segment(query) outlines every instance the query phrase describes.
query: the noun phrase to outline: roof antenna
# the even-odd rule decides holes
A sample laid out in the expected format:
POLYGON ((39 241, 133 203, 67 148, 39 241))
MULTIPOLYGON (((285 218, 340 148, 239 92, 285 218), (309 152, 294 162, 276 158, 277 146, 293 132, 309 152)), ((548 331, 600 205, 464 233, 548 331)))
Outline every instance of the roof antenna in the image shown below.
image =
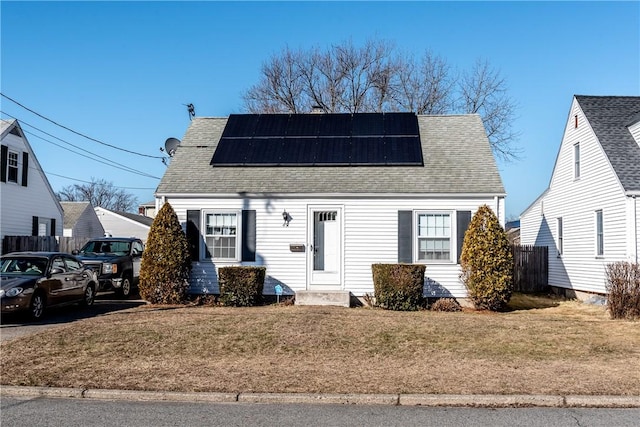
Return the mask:
POLYGON ((189 118, 191 121, 194 116, 195 118, 195 108, 193 104, 191 103, 187 104, 181 104, 187 107, 189 116, 189 118))

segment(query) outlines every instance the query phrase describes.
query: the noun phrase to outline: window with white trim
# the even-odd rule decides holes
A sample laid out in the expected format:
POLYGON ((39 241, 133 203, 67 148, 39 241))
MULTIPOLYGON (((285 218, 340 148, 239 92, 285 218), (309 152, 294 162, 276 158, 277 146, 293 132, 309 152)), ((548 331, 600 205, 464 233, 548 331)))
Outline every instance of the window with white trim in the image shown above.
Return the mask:
POLYGON ((574 179, 576 179, 580 178, 580 143, 576 143, 574 146, 574 179))
POLYGON ((209 251, 213 259, 234 261, 239 259, 240 254, 238 246, 239 228, 239 212, 205 212, 205 240, 209 251))
POLYGON ((596 220, 596 256, 604 256, 604 234, 603 213, 602 209, 595 212, 596 220))
POLYGON ((563 219, 564 218, 561 217, 557 218, 557 230, 558 240, 557 244, 558 256, 562 255, 563 251, 563 219))
POLYGON ((417 257, 418 261, 451 261, 452 257, 451 248, 451 213, 431 213, 419 212, 417 215, 417 257))
POLYGON ((18 181, 19 172, 18 153, 13 151, 9 151, 7 159, 7 181, 17 183, 18 181))

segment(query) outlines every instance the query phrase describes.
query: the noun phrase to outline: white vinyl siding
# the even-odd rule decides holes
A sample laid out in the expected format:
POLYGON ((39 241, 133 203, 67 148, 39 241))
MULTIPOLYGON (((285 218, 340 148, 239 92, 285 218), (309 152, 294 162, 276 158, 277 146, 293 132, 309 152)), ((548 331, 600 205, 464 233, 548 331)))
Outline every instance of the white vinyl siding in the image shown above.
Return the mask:
POLYGON ((106 233, 114 237, 135 237, 141 239, 145 243, 149 232, 150 226, 141 223, 128 218, 106 209, 99 207, 94 208, 94 209, 100 223, 105 233, 106 233))
POLYGON ((562 257, 549 256, 549 285, 589 292, 605 293, 605 277, 606 265, 615 261, 628 259, 629 235, 627 198, 603 150, 576 102, 574 101, 558 154, 548 190, 521 216, 521 245, 534 244, 553 248, 558 242, 557 228, 554 224, 556 218, 562 217, 563 222, 562 257), (603 217, 603 256, 597 256, 596 230, 594 209, 601 206, 606 207, 603 217), (574 145, 580 141, 580 163, 581 177, 575 181, 574 145), (576 129, 573 122, 575 113, 579 116, 580 126, 576 129))
MULTIPOLYGON (((496 205, 494 197, 480 198, 349 198, 345 197, 327 198, 271 198, 267 199, 195 198, 191 199, 174 197, 168 199, 182 223, 186 221, 187 210, 197 209, 203 212, 229 212, 252 209, 256 211, 256 262, 231 262, 205 258, 193 264, 190 293, 215 293, 219 291, 216 270, 223 265, 265 265, 267 269, 264 293, 273 294, 275 285, 280 284, 286 293, 307 289, 308 253, 309 249, 307 215, 309 206, 341 206, 343 219, 343 270, 340 289, 348 290, 357 296, 374 293, 371 266, 375 263, 398 263, 398 210, 421 212, 451 212, 451 224, 455 229, 455 211, 460 210, 475 212, 480 205, 486 204, 492 207, 496 205), (287 228, 283 226, 282 211, 287 211, 292 219, 287 228), (305 252, 292 252, 289 245, 305 245, 305 252)), ((466 297, 466 290, 459 278, 460 268, 454 261, 427 265, 425 281, 425 293, 430 296, 443 296, 466 297)), ((455 260, 457 255, 455 230, 451 231, 451 259, 455 260)), ((504 224, 504 198, 498 198, 500 221, 504 224)))
POLYGON ((55 219, 56 229, 53 234, 61 237, 63 233, 63 212, 44 174, 39 167, 36 156, 34 155, 25 139, 9 132, 2 140, 2 144, 9 147, 9 152, 18 152, 18 183, 21 182, 23 153, 29 153, 30 166, 27 171, 29 186, 16 185, 12 182, 0 182, 0 192, 2 199, 0 206, 0 240, 7 236, 31 236, 33 227, 33 217, 55 219))

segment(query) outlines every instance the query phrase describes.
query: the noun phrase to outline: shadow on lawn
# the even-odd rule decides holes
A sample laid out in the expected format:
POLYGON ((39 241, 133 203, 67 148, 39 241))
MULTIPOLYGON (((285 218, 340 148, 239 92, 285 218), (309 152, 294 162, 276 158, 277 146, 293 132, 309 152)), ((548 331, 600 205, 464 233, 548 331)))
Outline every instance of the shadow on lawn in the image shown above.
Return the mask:
POLYGON ((506 307, 505 312, 510 312, 524 310, 539 309, 550 308, 559 306, 560 302, 566 301, 566 298, 548 294, 532 294, 514 293, 506 307))

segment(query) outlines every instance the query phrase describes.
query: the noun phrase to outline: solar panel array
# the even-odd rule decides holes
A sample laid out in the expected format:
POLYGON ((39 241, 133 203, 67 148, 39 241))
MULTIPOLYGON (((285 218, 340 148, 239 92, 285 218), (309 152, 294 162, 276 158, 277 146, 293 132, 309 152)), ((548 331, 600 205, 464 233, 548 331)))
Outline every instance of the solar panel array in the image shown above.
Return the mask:
POLYGON ((423 166, 423 159, 417 117, 414 113, 360 113, 356 114, 256 114, 230 115, 216 150, 210 163, 214 166, 416 166, 423 166))

